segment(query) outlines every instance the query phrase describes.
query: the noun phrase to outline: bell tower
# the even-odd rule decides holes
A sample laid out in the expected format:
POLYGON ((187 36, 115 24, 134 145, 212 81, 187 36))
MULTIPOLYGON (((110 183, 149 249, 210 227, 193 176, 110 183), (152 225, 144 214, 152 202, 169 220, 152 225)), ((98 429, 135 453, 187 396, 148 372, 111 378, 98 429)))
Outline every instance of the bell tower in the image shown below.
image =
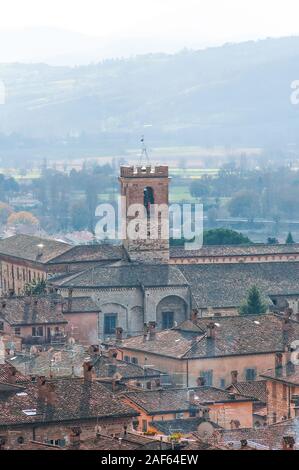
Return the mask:
MULTIPOLYGON (((121 188, 122 212, 123 223, 126 229, 126 237, 124 241, 124 245, 130 258, 137 261, 152 263, 157 262, 167 263, 169 259, 169 221, 168 202, 169 181, 168 166, 163 165, 153 166, 148 163, 144 165, 130 166, 121 166, 119 179, 121 188), (136 204, 142 205, 142 214, 138 214, 138 218, 142 218, 139 225, 143 227, 143 236, 130 237, 130 227, 136 218, 136 214, 134 208, 136 204)), ((137 223, 136 233, 140 228, 137 223)))

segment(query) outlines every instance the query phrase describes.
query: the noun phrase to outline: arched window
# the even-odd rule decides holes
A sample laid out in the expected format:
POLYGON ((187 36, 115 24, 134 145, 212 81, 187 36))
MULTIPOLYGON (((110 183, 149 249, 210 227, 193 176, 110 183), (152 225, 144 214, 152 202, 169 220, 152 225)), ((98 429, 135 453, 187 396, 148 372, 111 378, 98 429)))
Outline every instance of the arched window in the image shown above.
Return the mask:
POLYGON ((148 216, 149 214, 151 205, 154 204, 154 193, 152 188, 150 187, 145 187, 144 190, 144 206, 146 209, 148 216))

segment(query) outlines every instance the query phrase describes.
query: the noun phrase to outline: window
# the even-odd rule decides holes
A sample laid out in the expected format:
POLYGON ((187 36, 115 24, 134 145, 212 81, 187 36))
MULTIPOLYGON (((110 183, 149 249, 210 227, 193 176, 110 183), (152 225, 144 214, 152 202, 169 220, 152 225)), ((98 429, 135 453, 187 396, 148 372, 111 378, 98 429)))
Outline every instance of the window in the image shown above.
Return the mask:
POLYGON ((117 314, 109 314, 109 315, 105 315, 104 320, 104 334, 106 335, 110 335, 115 333, 116 325, 117 314))
POLYGON ((15 327, 14 330, 15 335, 21 335, 21 328, 19 327, 15 327))
POLYGON ((0 321, 0 331, 4 331, 4 322, 2 321, 0 321))
POLYGON ((178 413, 176 413, 176 419, 183 419, 184 417, 184 413, 180 412, 178 413))
POLYGON ((195 409, 191 409, 189 413, 189 416, 192 417, 196 417, 197 415, 197 410, 195 409))
POLYGON ((162 329, 169 329, 173 327, 174 323, 174 313, 169 311, 170 312, 163 312, 162 315, 162 329))
POLYGON ((32 336, 35 337, 42 337, 43 335, 43 327, 41 326, 37 326, 39 327, 32 327, 32 336))
POLYGON ((128 363, 130 362, 130 357, 128 356, 124 356, 124 361, 128 363))
POLYGON ((221 378, 223 379, 220 379, 220 388, 223 388, 224 389, 226 384, 225 383, 225 379, 221 378))
POLYGON ((272 398, 276 398, 277 396, 277 391, 276 382, 273 382, 272 385, 272 398))
POLYGON ((132 357, 131 362, 134 364, 138 364, 138 358, 134 357, 132 357))
POLYGON ((52 445, 58 446, 60 447, 64 447, 65 445, 65 440, 63 439, 51 439, 46 442, 46 443, 52 445))
POLYGON ((248 368, 245 373, 246 381, 254 381, 256 378, 256 370, 253 368, 248 368))
POLYGON ((204 371, 200 372, 200 378, 201 376, 204 380, 204 385, 208 386, 212 386, 213 384, 213 370, 206 370, 208 371, 204 371))
POLYGON ((142 420, 142 432, 147 432, 147 421, 146 420, 142 420))
POLYGON ((150 207, 153 203, 154 205, 154 197, 153 190, 151 187, 147 187, 145 188, 144 189, 144 207, 146 208, 147 214, 148 216, 150 213, 150 207))

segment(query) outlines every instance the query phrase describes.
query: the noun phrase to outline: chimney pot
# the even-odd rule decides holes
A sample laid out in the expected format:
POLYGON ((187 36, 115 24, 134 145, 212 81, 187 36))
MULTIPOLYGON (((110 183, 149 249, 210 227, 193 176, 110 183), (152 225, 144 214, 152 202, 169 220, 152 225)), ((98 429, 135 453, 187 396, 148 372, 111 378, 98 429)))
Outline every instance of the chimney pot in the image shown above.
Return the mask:
POLYGON ((207 338, 210 339, 215 339, 215 324, 212 322, 210 322, 207 326, 207 338))
POLYGON ((187 395, 188 395, 188 399, 189 403, 193 403, 195 398, 195 394, 194 390, 188 390, 187 395))
POLYGON ((156 335, 156 322, 152 321, 150 322, 149 323, 149 339, 151 340, 155 339, 156 335))
POLYGON ((293 313, 293 309, 288 307, 288 309, 287 307, 284 311, 284 318, 289 319, 290 319, 293 313))
POLYGON ((197 384, 200 388, 200 386, 204 386, 205 384, 205 378, 203 377, 198 377, 197 380, 197 384))
POLYGON ((72 297, 73 293, 72 289, 69 289, 68 292, 67 304, 67 308, 69 312, 72 310, 72 297))
POLYGON ((119 342, 120 341, 123 339, 123 328, 121 327, 117 327, 116 330, 116 338, 119 342))
POLYGON ((238 379, 238 371, 234 370, 235 371, 231 371, 231 380, 232 384, 233 384, 237 383, 238 379))
POLYGON ((79 449, 80 445, 80 436, 82 431, 80 427, 73 427, 72 429, 71 427, 71 432, 69 436, 70 443, 70 447, 74 450, 75 449, 79 449))
POLYGON ((283 450, 294 450, 295 442, 295 440, 293 436, 285 436, 283 437, 282 446, 283 450))
POLYGON ((14 367, 11 365, 9 365, 8 372, 8 380, 10 384, 15 384, 16 382, 16 371, 15 367, 14 367))
POLYGON ((192 309, 191 315, 191 319, 193 322, 197 322, 196 321, 198 317, 198 310, 196 309, 192 309))
POLYGON ((47 384, 46 385, 46 396, 47 404, 51 406, 53 406, 56 404, 57 398, 55 383, 51 382, 47 384))
POLYGON ((93 366, 91 362, 92 361, 86 361, 85 363, 84 361, 83 367, 84 381, 87 382, 91 382, 92 380, 92 372, 93 366))

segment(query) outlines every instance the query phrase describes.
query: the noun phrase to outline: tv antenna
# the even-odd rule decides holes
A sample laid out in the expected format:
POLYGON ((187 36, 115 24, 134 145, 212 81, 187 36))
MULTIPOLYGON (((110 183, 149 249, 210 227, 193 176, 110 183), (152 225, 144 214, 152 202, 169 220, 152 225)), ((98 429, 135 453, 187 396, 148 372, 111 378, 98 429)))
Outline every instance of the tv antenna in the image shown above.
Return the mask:
POLYGON ((140 140, 141 144, 141 145, 140 164, 144 164, 148 165, 150 163, 149 156, 147 150, 146 144, 145 143, 145 139, 144 135, 142 135, 140 140))

